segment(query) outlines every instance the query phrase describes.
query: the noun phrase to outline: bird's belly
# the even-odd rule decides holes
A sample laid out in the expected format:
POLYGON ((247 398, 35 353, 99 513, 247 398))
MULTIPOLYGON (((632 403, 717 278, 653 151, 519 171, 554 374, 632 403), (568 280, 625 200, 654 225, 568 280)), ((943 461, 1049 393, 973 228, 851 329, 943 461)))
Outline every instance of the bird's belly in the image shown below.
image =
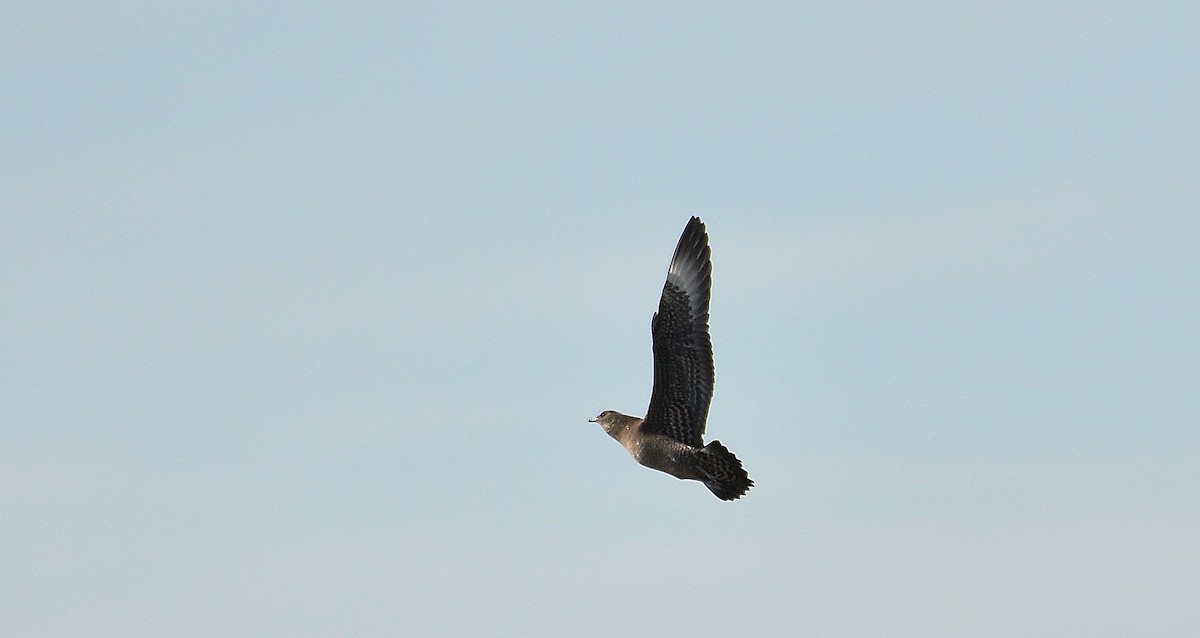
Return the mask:
POLYGON ((638 463, 644 466, 673 475, 681 479, 701 479, 697 469, 696 450, 666 437, 649 437, 629 450, 631 454, 638 463))

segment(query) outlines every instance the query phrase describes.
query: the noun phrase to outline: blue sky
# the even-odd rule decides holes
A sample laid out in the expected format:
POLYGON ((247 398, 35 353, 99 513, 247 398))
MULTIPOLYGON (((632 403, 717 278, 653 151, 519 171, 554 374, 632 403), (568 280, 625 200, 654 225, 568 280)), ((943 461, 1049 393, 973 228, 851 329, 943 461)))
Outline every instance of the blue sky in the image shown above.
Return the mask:
POLYGON ((0 537, 0 634, 28 636, 626 635, 1165 636, 1200 633, 1200 395, 1200 216, 1200 11, 1190 2, 1088 3, 621 3, 579 8, 536 3, 284 5, 231 9, 207 3, 17 3, 0 26, 0 537), (718 378, 707 431, 741 456, 757 485, 743 500, 723 504, 700 485, 642 469, 587 419, 605 408, 641 414, 651 389, 649 324, 674 243, 691 214, 708 223, 715 267, 711 321, 718 378))

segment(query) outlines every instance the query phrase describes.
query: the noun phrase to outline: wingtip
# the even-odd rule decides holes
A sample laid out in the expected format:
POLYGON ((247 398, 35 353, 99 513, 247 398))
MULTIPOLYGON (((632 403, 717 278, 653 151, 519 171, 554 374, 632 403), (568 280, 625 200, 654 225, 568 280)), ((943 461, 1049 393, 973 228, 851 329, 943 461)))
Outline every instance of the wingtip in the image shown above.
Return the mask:
POLYGON ((711 251, 705 226, 698 216, 692 216, 679 239, 668 270, 668 280, 681 288, 707 312, 707 292, 711 284, 711 251))
POLYGON ((711 253, 706 228, 700 218, 693 216, 685 227, 677 243, 676 249, 672 257, 672 269, 679 268, 687 264, 693 267, 707 265, 710 261, 711 253))
POLYGON ((686 238, 694 240, 700 238, 704 239, 703 243, 707 244, 707 236, 706 227, 703 221, 697 216, 692 216, 687 223, 681 236, 681 240, 686 238))

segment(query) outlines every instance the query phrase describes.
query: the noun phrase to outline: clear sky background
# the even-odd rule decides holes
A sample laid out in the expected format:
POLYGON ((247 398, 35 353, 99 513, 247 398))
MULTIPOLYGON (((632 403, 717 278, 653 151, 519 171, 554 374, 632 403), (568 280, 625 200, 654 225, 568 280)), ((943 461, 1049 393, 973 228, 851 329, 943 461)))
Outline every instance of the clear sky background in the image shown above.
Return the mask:
POLYGON ((0 26, 0 631, 5 636, 1118 636, 1200 635, 1200 11, 1195 2, 1037 2, 987 3, 612 3, 588 7, 547 4, 265 3, 242 9, 201 2, 20 2, 6 6, 0 26), (739 502, 719 502, 701 485, 640 468, 588 418, 607 408, 641 415, 651 391, 650 321, 674 244, 691 214, 708 223, 715 267, 711 321, 718 375, 708 430, 742 458, 758 486, 739 502))

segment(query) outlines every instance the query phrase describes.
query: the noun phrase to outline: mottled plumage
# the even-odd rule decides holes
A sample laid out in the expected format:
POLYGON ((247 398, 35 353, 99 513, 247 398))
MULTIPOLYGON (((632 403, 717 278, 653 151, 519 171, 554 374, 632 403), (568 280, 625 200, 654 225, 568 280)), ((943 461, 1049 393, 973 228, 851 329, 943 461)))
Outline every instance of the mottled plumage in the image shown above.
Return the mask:
POLYGON ((670 265, 657 312, 652 319, 654 381, 651 399, 645 420, 608 410, 591 420, 598 423, 642 465, 685 479, 700 480, 717 496, 724 500, 738 499, 753 485, 740 461, 717 440, 704 446, 703 437, 713 388, 714 368, 708 324, 711 280, 710 250, 704 224, 694 216, 687 225, 678 243, 670 265))

